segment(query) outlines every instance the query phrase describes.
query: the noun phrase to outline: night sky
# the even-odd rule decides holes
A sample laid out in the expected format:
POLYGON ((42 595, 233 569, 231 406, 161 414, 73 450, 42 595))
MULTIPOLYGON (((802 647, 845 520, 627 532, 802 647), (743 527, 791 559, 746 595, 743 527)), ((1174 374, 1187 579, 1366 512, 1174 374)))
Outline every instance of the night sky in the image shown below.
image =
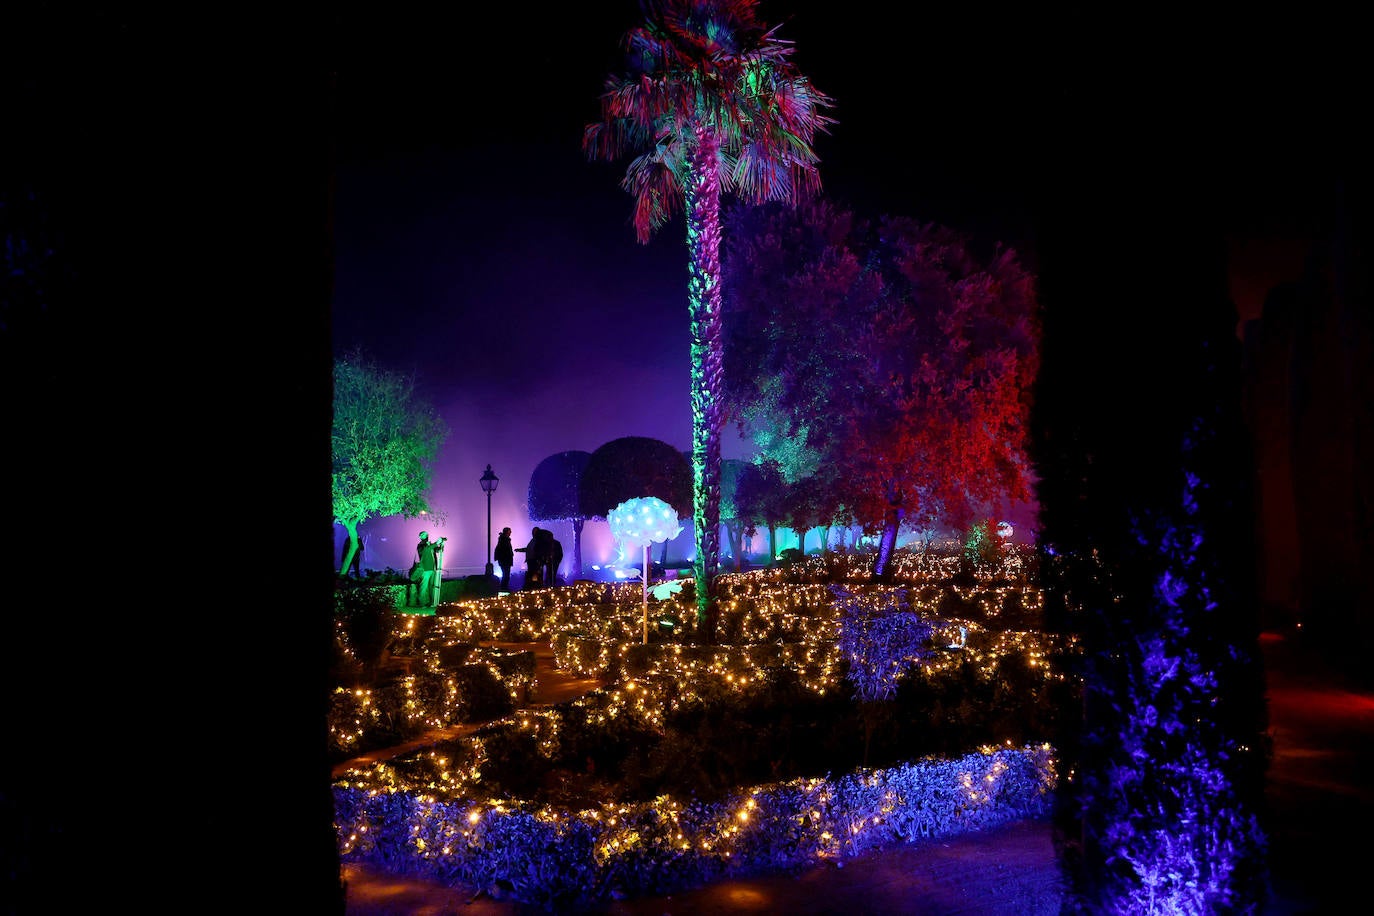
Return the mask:
MULTIPOLYGON (((486 560, 486 505, 477 481, 488 462, 502 479, 492 503, 492 531, 510 524, 518 545, 529 535, 524 503, 530 473, 543 457, 568 449, 590 451, 618 436, 649 436, 690 448, 686 251, 681 217, 639 246, 630 227, 631 198, 617 186, 626 162, 588 163, 578 146, 607 72, 619 69, 618 39, 641 18, 633 0, 557 6, 518 23, 429 10, 344 19, 337 72, 332 333, 336 355, 360 345, 384 367, 415 375, 420 394, 438 408, 451 429, 435 468, 432 504, 448 515, 441 526, 396 519, 368 521, 368 567, 406 567, 421 526, 450 536, 449 572, 476 572, 486 560)), ((1037 230, 1062 193, 1109 195, 1138 170, 1178 170, 1199 188, 1228 237, 1232 296, 1241 320, 1257 316, 1266 289, 1299 270, 1304 246, 1335 195, 1337 176, 1313 163, 1311 138, 1331 133, 1325 115, 1338 106, 1340 85, 1320 75, 1276 73, 1272 47, 1236 45, 1236 33, 1172 32, 1162 23, 1113 23, 906 9, 861 17, 850 4, 764 3, 765 18, 796 44, 796 63, 834 101, 837 124, 817 141, 825 193, 866 215, 901 214, 965 229, 984 243, 1008 242, 1035 268, 1037 230)), ((605 562, 612 546, 602 523, 584 531, 584 563, 605 562)), ((1284 32, 1290 44, 1323 40, 1320 28, 1284 32)), ((727 429, 725 457, 747 457, 748 447, 727 429)), ((571 555, 571 525, 552 526, 571 555)), ((691 550, 690 525, 669 554, 691 550)), ((1263 38, 1277 24, 1240 25, 1263 38)))

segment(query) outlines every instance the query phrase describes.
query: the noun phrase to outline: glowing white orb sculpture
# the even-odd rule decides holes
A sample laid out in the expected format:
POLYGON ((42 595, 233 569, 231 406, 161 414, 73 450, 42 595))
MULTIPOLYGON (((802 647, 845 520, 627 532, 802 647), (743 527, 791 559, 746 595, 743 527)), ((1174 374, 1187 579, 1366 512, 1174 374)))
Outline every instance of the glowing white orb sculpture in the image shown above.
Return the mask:
POLYGON ((1013 531, 1012 525, 1006 521, 1001 521, 997 527, 997 535, 1003 539, 1008 539, 1012 537, 1013 531))
POLYGON ((627 548, 645 547, 652 543, 662 543, 678 536, 683 531, 676 512, 669 504, 655 497, 641 497, 622 502, 608 513, 607 518, 613 537, 627 548))
POLYGON ((608 513, 607 520, 614 538, 626 549, 636 546, 640 547, 644 556, 642 573, 643 593, 643 641, 647 645, 649 641, 648 610, 649 577, 650 563, 648 555, 650 544, 666 542, 680 534, 682 527, 678 520, 676 511, 664 501, 654 497, 639 497, 622 502, 608 513))

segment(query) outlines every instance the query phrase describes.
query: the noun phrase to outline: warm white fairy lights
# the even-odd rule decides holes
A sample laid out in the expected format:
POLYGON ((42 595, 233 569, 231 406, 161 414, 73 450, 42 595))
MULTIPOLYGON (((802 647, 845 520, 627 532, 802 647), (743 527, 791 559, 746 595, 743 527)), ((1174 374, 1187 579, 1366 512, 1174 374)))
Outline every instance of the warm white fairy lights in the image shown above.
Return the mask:
MULTIPOLYGON (((969 829, 1044 812, 1057 778, 1054 753, 1048 746, 988 747, 956 760, 929 759, 886 770, 865 770, 828 779, 809 778, 748 788, 710 805, 665 796, 634 805, 607 801, 578 811, 489 795, 480 782, 485 738, 475 738, 352 771, 335 781, 336 825, 343 857, 413 858, 437 864, 456 879, 480 885, 498 876, 503 860, 530 869, 530 856, 551 858, 539 872, 632 875, 637 868, 700 874, 704 858, 716 868, 772 867, 840 857, 883 843, 969 829), (591 861, 575 861, 585 848, 591 861)), ((672 632, 655 632, 651 645, 636 645, 640 592, 634 584, 584 583, 444 606, 412 649, 431 673, 442 671, 441 656, 464 643, 483 641, 550 641, 560 669, 602 679, 611 685, 568 703, 594 724, 624 717, 657 730, 672 711, 707 694, 746 690, 780 666, 792 670, 802 686, 819 694, 838 688, 845 665, 836 593, 815 575, 793 567, 720 577, 717 645, 694 641, 694 597, 687 588, 667 602, 683 625, 672 632)), ((934 674, 971 661, 988 678, 1013 656, 1049 679, 1060 677, 1048 663, 1054 644, 1043 632, 997 629, 999 618, 1040 609, 1040 595, 1010 570, 980 575, 970 587, 950 584, 958 558, 900 557, 895 564, 898 584, 845 586, 849 612, 910 614, 930 625, 932 649, 882 661, 882 667, 934 674)), ((495 724, 533 736, 540 753, 553 755, 561 720, 559 711, 529 709, 495 724)), ((850 583, 862 581, 862 559, 831 556, 819 562, 832 582, 851 570, 850 583)), ((369 691, 352 691, 351 729, 362 729, 374 713, 369 691)), ((407 698, 407 715, 443 721, 445 709, 428 709, 419 693, 407 698)))

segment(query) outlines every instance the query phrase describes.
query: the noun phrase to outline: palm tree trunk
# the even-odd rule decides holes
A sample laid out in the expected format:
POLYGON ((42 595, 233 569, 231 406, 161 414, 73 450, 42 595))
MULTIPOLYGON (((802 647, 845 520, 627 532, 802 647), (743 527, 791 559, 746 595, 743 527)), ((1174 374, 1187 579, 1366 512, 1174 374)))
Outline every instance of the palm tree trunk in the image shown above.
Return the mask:
POLYGON ((720 266, 720 187, 718 169, 719 137, 705 124, 697 124, 690 174, 684 183, 689 267, 689 307, 691 331, 691 404, 692 412, 693 518, 696 549, 694 564, 698 625, 705 626, 713 593, 713 579, 717 570, 719 547, 721 390, 723 379, 720 266))

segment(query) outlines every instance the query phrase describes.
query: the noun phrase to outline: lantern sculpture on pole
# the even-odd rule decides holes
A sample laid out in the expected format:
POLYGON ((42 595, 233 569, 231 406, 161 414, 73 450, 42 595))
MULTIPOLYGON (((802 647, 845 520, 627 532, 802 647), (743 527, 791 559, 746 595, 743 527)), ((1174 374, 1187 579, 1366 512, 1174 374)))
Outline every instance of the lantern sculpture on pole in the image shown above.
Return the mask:
POLYGON ((622 502, 608 513, 607 518, 613 536, 627 550, 632 547, 641 547, 643 557, 642 586, 643 604, 643 643, 648 644, 648 587, 650 563, 650 544, 663 543, 677 536, 682 530, 676 511, 664 501, 655 497, 639 497, 622 502))

